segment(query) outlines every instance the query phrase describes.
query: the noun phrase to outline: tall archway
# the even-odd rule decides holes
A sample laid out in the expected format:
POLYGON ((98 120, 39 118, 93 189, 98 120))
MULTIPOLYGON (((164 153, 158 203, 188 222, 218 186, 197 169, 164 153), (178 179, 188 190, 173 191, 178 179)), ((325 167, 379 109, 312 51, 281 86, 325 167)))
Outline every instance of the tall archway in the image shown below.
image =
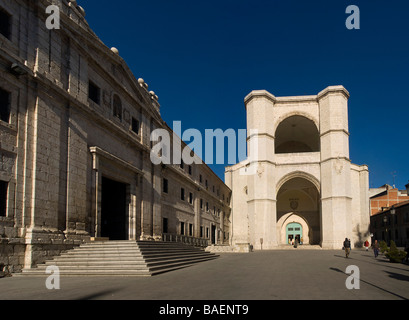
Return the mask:
POLYGON ((289 243, 289 235, 296 237, 298 234, 303 244, 318 245, 321 240, 320 205, 320 193, 315 183, 304 177, 300 176, 296 176, 289 179, 285 182, 281 184, 277 194, 277 227, 278 241, 281 245, 289 243), (299 225, 300 230, 289 230, 290 225, 299 225))
POLYGON ((275 154, 290 153, 315 152, 320 152, 320 138, 318 129, 313 121, 303 116, 295 115, 287 118, 278 125, 275 135, 275 154))

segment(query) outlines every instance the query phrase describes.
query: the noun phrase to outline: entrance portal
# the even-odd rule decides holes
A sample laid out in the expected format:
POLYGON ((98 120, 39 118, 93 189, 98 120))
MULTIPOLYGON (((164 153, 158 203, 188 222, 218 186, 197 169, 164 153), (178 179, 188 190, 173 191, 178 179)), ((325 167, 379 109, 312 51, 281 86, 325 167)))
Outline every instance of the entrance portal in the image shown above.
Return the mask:
POLYGON ((277 227, 280 234, 278 244, 287 244, 298 238, 299 243, 314 245, 320 244, 320 223, 320 195, 316 185, 302 176, 296 176, 283 183, 277 194, 277 227))
POLYGON ((303 237, 303 230, 301 224, 297 223, 291 223, 287 225, 286 232, 286 237, 288 240, 288 244, 293 244, 293 242, 297 239, 299 244, 300 242, 301 244, 301 240, 303 237))
POLYGON ((126 218, 127 214, 126 205, 126 195, 127 185, 123 183, 118 182, 102 177, 102 188, 101 211, 101 236, 110 238, 110 240, 127 240, 127 227, 126 218))

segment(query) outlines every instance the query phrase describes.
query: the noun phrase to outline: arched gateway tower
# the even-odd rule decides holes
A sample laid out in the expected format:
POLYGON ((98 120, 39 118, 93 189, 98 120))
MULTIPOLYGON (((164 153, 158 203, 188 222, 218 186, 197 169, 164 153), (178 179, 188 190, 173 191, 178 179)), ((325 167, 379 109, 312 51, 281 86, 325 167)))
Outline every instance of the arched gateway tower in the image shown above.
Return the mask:
POLYGON ((247 112, 248 146, 249 154, 247 160, 226 168, 225 177, 226 184, 232 189, 231 243, 244 251, 250 244, 256 249, 273 249, 286 244, 297 237, 304 244, 319 245, 325 248, 339 249, 347 236, 354 246, 359 246, 369 231, 369 174, 367 165, 358 166, 351 163, 349 153, 348 106, 349 92, 342 86, 332 86, 313 96, 277 97, 264 90, 251 92, 244 100, 247 112))

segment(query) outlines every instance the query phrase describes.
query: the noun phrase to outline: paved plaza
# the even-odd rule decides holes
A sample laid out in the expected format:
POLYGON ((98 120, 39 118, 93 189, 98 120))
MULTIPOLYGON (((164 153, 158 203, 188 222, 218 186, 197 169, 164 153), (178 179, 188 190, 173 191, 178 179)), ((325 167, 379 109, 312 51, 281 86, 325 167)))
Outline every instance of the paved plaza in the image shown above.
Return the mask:
POLYGON ((343 250, 310 250, 290 249, 292 250, 259 251, 246 254, 222 254, 218 259, 201 263, 187 268, 151 277, 61 277, 60 290, 48 290, 45 285, 46 277, 11 277, 0 279, 0 300, 86 300, 90 299, 121 300, 305 300, 396 300, 409 299, 409 264, 392 264, 382 256, 375 259, 371 251, 353 250, 349 259, 345 259, 343 250), (360 289, 348 290, 345 285, 349 275, 345 273, 349 265, 358 266, 360 273, 360 289))

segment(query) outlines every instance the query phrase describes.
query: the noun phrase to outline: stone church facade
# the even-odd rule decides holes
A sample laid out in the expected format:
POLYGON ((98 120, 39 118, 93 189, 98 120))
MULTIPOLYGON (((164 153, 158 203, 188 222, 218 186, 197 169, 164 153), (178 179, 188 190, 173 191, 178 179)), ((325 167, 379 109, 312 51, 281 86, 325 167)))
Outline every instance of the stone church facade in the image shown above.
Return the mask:
POLYGON ((315 245, 330 249, 341 249, 344 238, 350 238, 353 246, 360 246, 369 234, 369 174, 367 165, 360 166, 351 163, 349 151, 348 106, 349 93, 343 86, 331 86, 312 96, 277 97, 264 90, 251 92, 245 99, 247 115, 248 143, 249 156, 247 160, 226 168, 225 181, 232 190, 232 203, 231 240, 233 245, 246 251, 250 245, 257 249, 271 249, 287 245, 297 238, 302 244, 315 245))
POLYGON ((3 0, 0 5, 0 105, 1 109, 0 130, 0 203, 0 264, 10 266, 14 270, 31 267, 61 252, 94 238, 103 237, 121 240, 162 240, 165 235, 179 235, 206 240, 210 243, 221 244, 228 242, 230 227, 230 207, 231 191, 206 164, 196 165, 153 165, 150 159, 152 144, 150 140, 151 132, 159 127, 171 131, 161 117, 158 97, 141 78, 136 79, 116 49, 106 47, 90 28, 85 19, 85 12, 75 1, 19 0, 3 0), (61 28, 49 30, 46 26, 46 9, 52 3, 60 8, 61 28))

